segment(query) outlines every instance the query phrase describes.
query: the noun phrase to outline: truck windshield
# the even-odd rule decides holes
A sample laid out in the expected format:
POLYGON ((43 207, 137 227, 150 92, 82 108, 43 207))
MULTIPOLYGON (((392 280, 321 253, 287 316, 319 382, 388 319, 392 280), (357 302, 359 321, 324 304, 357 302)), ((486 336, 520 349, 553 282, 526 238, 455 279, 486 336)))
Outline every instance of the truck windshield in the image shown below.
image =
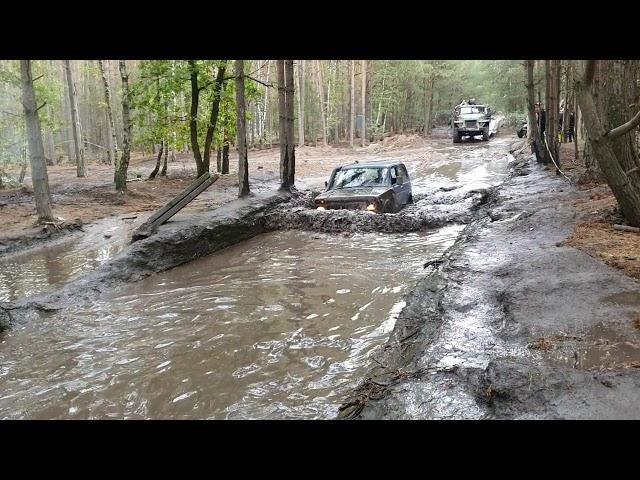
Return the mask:
POLYGON ((468 106, 461 107, 460 114, 467 114, 484 113, 484 107, 468 106))
POLYGON ((374 186, 389 185, 390 181, 387 174, 388 172, 388 168, 355 168, 342 170, 337 172, 330 188, 335 189, 369 186, 374 186))

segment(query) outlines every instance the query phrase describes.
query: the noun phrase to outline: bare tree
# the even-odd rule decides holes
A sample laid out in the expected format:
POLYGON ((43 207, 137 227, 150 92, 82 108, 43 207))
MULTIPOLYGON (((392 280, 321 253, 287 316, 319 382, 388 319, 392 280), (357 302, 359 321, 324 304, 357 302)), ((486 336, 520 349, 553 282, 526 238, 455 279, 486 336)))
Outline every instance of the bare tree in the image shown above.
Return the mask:
POLYGON ((77 177, 85 177, 87 174, 87 167, 84 152, 81 129, 79 123, 77 99, 75 85, 73 80, 72 71, 69 60, 65 60, 64 62, 69 95, 70 107, 72 122, 73 137, 75 148, 77 171, 77 177))
POLYGON ((54 221, 52 210, 46 163, 45 159, 41 128, 38 111, 44 104, 40 107, 37 106, 32 76, 30 60, 20 60, 21 69, 22 101, 26 124, 31 174, 37 213, 39 222, 54 221))
POLYGON ((548 155, 547 150, 543 142, 538 124, 536 120, 535 111, 534 75, 533 73, 535 60, 525 60, 525 68, 528 108, 529 140, 532 144, 533 151, 535 154, 537 161, 543 163, 548 163, 548 155))
POLYGON ((108 120, 107 124, 108 148, 108 158, 109 164, 117 162, 118 149, 117 144, 117 139, 111 105, 111 96, 109 83, 107 78, 103 60, 98 60, 98 63, 104 87, 104 92, 106 109, 108 120))
POLYGON ((237 124, 237 142, 238 156, 239 198, 249 194, 248 163, 247 153, 246 116, 245 86, 244 81, 244 64, 243 60, 236 60, 234 67, 236 92, 237 124))
POLYGON ((287 182, 289 187, 293 187, 295 183, 295 148, 294 125, 294 96, 295 92, 294 69, 294 64, 293 60, 285 60, 285 70, 286 94, 285 98, 286 106, 286 115, 287 119, 286 126, 287 163, 288 161, 287 172, 287 182))
POLYGON ((351 77, 350 90, 350 119, 349 142, 351 147, 355 146, 354 145, 354 140, 355 118, 355 61, 351 59, 350 66, 350 73, 351 77))
POLYGON ((125 192, 127 187, 126 180, 130 157, 130 147, 132 126, 132 122, 130 116, 130 94, 126 64, 125 60, 119 60, 119 67, 122 84, 122 105, 123 127, 123 150, 121 158, 116 167, 114 178, 116 190, 119 192, 125 192))
POLYGON ((621 142, 626 141, 625 137, 635 130, 640 123, 640 109, 629 121, 610 129, 605 128, 605 120, 599 114, 591 88, 598 61, 594 60, 588 60, 581 75, 577 75, 576 84, 578 102, 584 118, 584 125, 588 140, 605 178, 619 204, 622 213, 628 222, 633 226, 640 226, 640 167, 634 166, 629 169, 625 169, 623 160, 616 151, 621 142))
POLYGON ((366 144, 366 85, 367 81, 366 66, 366 60, 361 60, 361 104, 362 118, 361 141, 361 145, 363 148, 366 144))
POLYGON ((304 127, 304 118, 305 106, 304 97, 305 93, 304 86, 304 60, 299 60, 298 64, 298 130, 299 146, 303 146, 305 142, 304 127))
POLYGON ((287 131, 286 87, 285 84, 285 60, 277 60, 277 79, 278 85, 279 115, 279 134, 280 156, 280 181, 282 189, 289 189, 289 177, 288 168, 289 164, 288 160, 287 131))
MULTIPOLYGON (((319 100, 321 113, 322 131, 323 145, 327 146, 327 111, 328 105, 325 105, 323 81, 322 76, 322 70, 321 65, 319 60, 315 60, 316 70, 316 87, 319 100)), ((315 137, 314 140, 315 143, 315 137)))

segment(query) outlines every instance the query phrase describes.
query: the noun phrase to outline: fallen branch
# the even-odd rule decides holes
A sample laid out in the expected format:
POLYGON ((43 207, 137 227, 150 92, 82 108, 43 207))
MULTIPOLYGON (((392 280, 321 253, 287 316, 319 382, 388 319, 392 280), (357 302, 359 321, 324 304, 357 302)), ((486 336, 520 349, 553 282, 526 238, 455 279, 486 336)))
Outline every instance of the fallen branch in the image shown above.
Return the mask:
POLYGON ((626 225, 614 224, 614 228, 615 230, 632 232, 636 233, 640 233, 640 228, 636 227, 628 226, 626 225))

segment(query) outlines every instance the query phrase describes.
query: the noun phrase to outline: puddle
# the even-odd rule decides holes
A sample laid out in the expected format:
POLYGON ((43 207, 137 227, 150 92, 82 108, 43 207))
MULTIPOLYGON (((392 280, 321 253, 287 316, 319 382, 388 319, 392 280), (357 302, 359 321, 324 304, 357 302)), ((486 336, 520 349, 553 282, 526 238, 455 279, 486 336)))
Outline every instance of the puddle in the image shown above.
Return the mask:
POLYGON ((606 302, 629 306, 640 306, 640 291, 626 291, 606 296, 602 300, 606 302))
POLYGON ((626 368, 636 366, 640 367, 640 332, 636 332, 635 336, 621 331, 622 325, 598 323, 577 340, 570 336, 568 340, 564 340, 560 337, 552 339, 553 345, 548 354, 551 360, 565 366, 587 370, 604 370, 626 368))

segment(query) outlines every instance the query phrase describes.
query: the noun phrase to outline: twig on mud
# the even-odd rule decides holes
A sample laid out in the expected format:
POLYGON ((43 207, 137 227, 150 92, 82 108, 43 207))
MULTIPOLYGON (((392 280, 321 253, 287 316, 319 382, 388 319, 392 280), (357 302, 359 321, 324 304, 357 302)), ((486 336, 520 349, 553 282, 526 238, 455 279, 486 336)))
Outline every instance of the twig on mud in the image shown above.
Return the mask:
POLYGON ((400 339, 399 343, 403 343, 410 338, 416 335, 419 331, 419 329, 416 329, 410 334, 400 339))
POLYGON ((386 369, 388 368, 388 366, 383 364, 379 361, 373 356, 370 358, 383 368, 386 369))

